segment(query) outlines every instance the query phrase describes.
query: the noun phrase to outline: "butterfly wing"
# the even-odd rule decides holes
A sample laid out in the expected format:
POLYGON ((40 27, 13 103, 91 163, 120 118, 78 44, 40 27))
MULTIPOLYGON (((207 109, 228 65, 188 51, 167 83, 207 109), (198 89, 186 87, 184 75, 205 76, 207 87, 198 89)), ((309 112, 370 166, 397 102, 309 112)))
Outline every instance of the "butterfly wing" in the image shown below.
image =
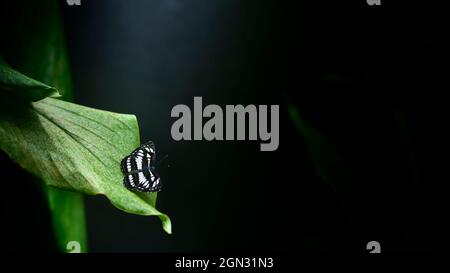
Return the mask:
POLYGON ((161 190, 161 185, 159 176, 154 172, 146 168, 144 170, 140 171, 133 172, 125 175, 123 183, 124 183, 125 187, 131 190, 137 190, 143 192, 156 192, 161 190))
POLYGON ((154 172, 148 169, 145 169, 141 172, 137 173, 137 178, 139 182, 139 183, 136 187, 137 190, 144 192, 153 192, 160 191, 161 189, 160 179, 158 175, 154 172))
POLYGON ((135 176, 132 174, 126 174, 124 178, 123 183, 126 188, 130 190, 134 190, 136 187, 135 181, 135 176))
POLYGON ((125 175, 123 183, 124 183, 125 187, 131 190, 135 188, 137 184, 137 179, 134 174, 134 173, 138 171, 137 161, 135 156, 134 155, 130 155, 126 157, 121 161, 121 170, 124 175, 125 175))
POLYGON ((149 141, 147 142, 143 144, 142 144, 140 148, 144 149, 145 150, 153 156, 156 154, 156 151, 154 143, 151 141, 149 141))
POLYGON ((151 167, 156 158, 156 151, 154 143, 150 141, 143 144, 138 148, 134 150, 131 154, 131 156, 137 156, 135 157, 145 158, 145 161, 148 168, 151 169, 151 167))
POLYGON ((130 155, 130 156, 125 157, 121 162, 121 170, 124 175, 128 174, 129 173, 134 170, 133 169, 132 162, 133 156, 130 155))
POLYGON ((155 162, 156 158, 156 151, 154 143, 151 141, 145 143, 139 147, 143 150, 147 160, 147 165, 150 170, 152 165, 155 162))

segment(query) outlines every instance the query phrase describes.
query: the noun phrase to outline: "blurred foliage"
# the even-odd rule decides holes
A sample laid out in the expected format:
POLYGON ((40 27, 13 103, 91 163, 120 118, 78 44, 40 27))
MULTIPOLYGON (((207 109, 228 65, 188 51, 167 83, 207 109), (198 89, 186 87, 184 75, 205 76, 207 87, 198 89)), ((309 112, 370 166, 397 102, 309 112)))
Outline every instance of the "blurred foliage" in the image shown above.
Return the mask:
POLYGON ((316 171, 320 178, 334 190, 335 190, 340 181, 349 181, 354 174, 348 164, 333 144, 332 141, 305 122, 301 116, 299 110, 289 103, 288 108, 289 115, 295 127, 305 140, 308 151, 316 171))

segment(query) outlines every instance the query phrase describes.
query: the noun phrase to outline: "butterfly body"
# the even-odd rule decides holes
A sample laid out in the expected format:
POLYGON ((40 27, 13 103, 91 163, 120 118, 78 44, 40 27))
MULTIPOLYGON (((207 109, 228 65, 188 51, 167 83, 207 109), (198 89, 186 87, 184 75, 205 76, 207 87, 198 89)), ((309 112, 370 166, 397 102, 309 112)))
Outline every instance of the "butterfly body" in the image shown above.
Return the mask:
POLYGON ((161 190, 161 184, 159 176, 155 171, 153 164, 156 157, 155 145, 150 141, 142 145, 121 161, 121 170, 125 177, 123 182, 125 187, 129 189, 129 190, 145 192, 156 192, 161 190))

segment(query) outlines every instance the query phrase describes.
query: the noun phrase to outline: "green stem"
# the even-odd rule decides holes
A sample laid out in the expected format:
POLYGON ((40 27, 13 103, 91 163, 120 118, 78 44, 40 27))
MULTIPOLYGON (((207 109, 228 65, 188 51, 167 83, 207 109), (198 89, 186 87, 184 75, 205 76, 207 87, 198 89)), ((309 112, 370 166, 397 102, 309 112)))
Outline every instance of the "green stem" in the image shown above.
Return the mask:
POLYGON ((86 224, 85 221, 84 206, 83 195, 79 193, 65 191, 44 185, 46 191, 46 195, 52 217, 52 223, 55 234, 58 241, 58 246, 61 251, 71 252, 68 246, 69 242, 74 241, 80 245, 80 252, 87 252, 86 224))

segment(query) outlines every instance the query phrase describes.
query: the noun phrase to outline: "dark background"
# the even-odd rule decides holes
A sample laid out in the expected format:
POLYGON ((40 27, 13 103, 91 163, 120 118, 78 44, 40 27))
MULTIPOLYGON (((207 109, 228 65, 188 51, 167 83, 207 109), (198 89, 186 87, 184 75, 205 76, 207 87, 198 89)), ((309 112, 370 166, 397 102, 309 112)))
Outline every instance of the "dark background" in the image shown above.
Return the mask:
MULTIPOLYGON (((143 252, 237 251, 364 252, 367 241, 378 240, 384 251, 436 251, 442 249, 441 232, 443 185, 448 179, 441 156, 445 142, 441 129, 448 123, 444 92, 448 90, 449 33, 443 8, 425 3, 417 4, 382 1, 381 7, 368 6, 365 1, 296 1, 297 3, 277 1, 144 1, 97 0, 83 1, 81 8, 62 5, 68 49, 72 66, 75 101, 80 104, 116 112, 136 114, 139 122, 142 141, 154 140, 160 157, 168 153, 170 167, 159 167, 164 189, 158 196, 158 208, 172 218, 173 236, 164 233, 157 218, 130 215, 115 209, 104 197, 86 197, 89 246, 91 252, 143 252), (276 152, 259 152, 259 142, 239 141, 173 141, 170 135, 172 106, 179 104, 193 105, 193 96, 203 96, 203 104, 280 104, 280 146, 276 152), (351 171, 351 176, 335 177, 331 186, 316 169, 306 142, 289 117, 288 104, 295 106, 308 124, 332 141, 351 171)), ((36 230, 45 229, 45 206, 43 205, 35 222, 36 230)), ((54 239, 50 236, 33 240, 51 244, 54 239)), ((4 163, 1 168, 16 169, 12 163, 4 163)), ((16 240, 8 239, 8 246, 14 250, 16 240)), ((20 229, 10 228, 10 232, 20 234, 20 229)))

